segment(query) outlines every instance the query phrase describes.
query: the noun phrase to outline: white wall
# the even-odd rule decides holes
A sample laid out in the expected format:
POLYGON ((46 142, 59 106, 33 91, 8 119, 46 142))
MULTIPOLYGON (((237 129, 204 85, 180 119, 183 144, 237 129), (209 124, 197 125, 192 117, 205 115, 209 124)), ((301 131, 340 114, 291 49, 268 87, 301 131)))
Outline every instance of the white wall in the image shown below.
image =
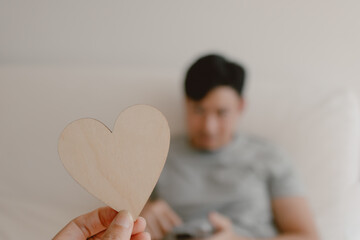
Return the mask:
POLYGON ((148 1, 130 0, 114 1, 80 0, 76 1, 68 0, 57 1, 39 0, 30 1, 22 0, 0 0, 0 64, 100 65, 140 66, 166 68, 183 70, 195 56, 210 51, 221 52, 245 64, 250 72, 250 81, 261 79, 274 78, 292 81, 307 81, 312 82, 318 79, 327 79, 331 85, 340 82, 359 83, 360 69, 360 49, 358 45, 360 41, 360 2, 355 0, 343 1, 339 0, 297 1, 280 0, 266 1, 250 1, 230 0, 226 1, 192 0, 174 1, 158 0, 148 1))
POLYGON ((360 52, 358 45, 360 41, 359 21, 360 3, 355 0, 343 1, 339 0, 297 1, 280 0, 266 1, 243 1, 238 0, 218 1, 203 0, 199 1, 186 0, 178 1, 155 0, 151 1, 127 0, 118 1, 79 0, 75 1, 69 0, 56 1, 42 0, 0 0, 0 63, 5 64, 9 63, 72 64, 118 64, 155 66, 181 68, 194 56, 209 50, 223 52, 245 63, 255 77, 258 72, 266 71, 278 74, 282 77, 313 78, 327 78, 336 80, 355 79, 359 76, 360 52))

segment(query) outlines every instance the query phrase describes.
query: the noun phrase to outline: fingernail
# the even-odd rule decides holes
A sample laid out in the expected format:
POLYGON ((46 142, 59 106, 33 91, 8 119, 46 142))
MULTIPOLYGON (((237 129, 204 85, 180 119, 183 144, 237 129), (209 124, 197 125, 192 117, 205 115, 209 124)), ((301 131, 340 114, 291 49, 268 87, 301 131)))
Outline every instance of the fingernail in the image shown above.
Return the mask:
POLYGON ((129 228, 131 224, 133 221, 133 219, 130 213, 124 210, 118 213, 114 220, 114 223, 121 226, 125 228, 129 228))

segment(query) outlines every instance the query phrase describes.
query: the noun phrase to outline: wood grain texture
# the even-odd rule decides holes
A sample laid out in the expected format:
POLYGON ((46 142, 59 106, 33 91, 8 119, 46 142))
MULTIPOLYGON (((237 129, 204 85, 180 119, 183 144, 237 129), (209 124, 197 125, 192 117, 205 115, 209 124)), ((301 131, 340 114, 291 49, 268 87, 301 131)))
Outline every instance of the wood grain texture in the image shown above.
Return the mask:
POLYGON ((165 163, 170 143, 170 132, 167 120, 160 111, 153 107, 146 105, 135 105, 121 112, 117 119, 112 133, 103 123, 93 119, 80 119, 70 123, 61 133, 58 144, 58 151, 64 166, 73 178, 89 192, 111 207, 118 211, 125 209, 129 211, 133 217, 137 218, 150 195, 159 177, 165 163))

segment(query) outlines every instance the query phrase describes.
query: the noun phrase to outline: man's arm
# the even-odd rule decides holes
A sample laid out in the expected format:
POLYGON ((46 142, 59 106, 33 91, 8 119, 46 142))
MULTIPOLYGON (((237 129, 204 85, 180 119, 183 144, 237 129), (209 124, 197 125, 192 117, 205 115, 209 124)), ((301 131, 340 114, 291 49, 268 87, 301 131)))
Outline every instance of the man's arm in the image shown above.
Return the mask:
POLYGON ((319 239, 316 228, 315 223, 308 204, 306 200, 302 197, 284 197, 280 198, 276 198, 272 201, 272 205, 275 221, 280 232, 279 236, 270 240, 315 240, 319 239))
POLYGON ((279 235, 273 238, 259 239, 249 238, 236 235, 232 228, 232 224, 231 220, 222 215, 217 213, 213 213, 209 215, 209 219, 216 230, 215 234, 207 240, 317 240, 319 239, 309 206, 304 198, 300 197, 282 197, 280 198, 276 198, 272 201, 272 205, 274 217, 279 230, 279 235))

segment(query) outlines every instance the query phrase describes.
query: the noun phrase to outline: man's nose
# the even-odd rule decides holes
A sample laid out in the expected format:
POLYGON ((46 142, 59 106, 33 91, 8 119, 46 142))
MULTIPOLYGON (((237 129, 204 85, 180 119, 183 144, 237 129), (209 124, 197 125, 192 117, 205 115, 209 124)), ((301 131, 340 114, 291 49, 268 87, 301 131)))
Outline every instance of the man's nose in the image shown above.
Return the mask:
POLYGON ((207 115, 209 116, 205 116, 204 121, 204 129, 207 134, 211 135, 216 133, 217 129, 217 121, 215 117, 211 115, 207 115))

